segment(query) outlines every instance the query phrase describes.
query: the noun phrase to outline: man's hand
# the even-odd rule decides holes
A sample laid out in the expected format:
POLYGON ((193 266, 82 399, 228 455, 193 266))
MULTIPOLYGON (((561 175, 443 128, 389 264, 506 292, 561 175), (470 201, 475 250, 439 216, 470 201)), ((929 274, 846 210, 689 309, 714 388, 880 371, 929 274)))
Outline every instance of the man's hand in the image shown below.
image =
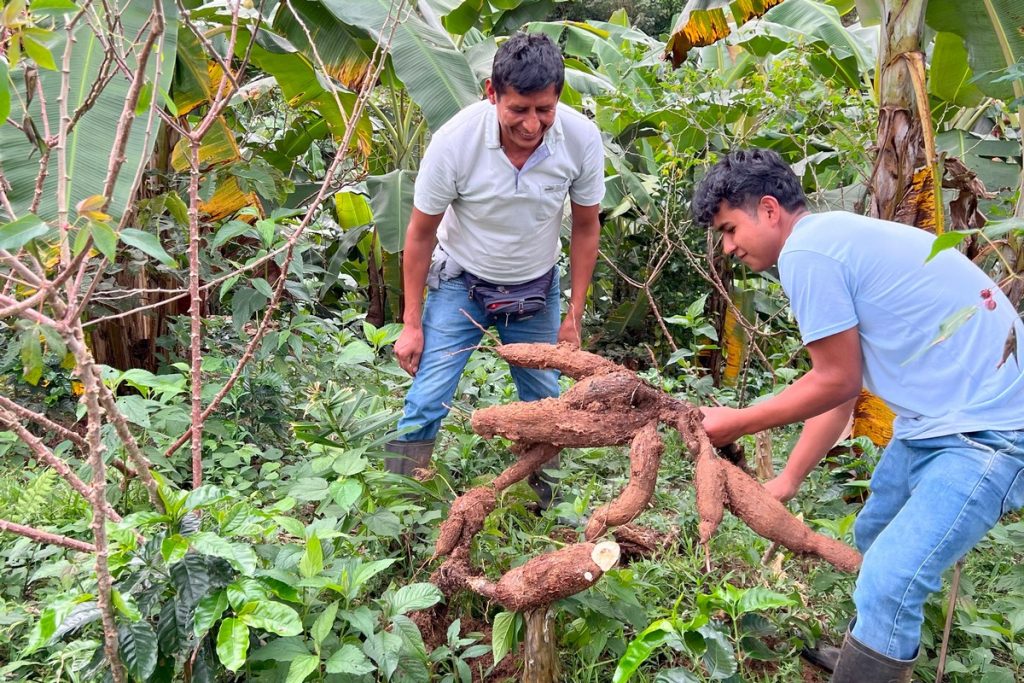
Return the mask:
POLYGON ((557 343, 567 342, 578 348, 581 346, 581 320, 575 316, 570 312, 563 321, 559 329, 557 339, 557 343))
POLYGON ((404 319, 405 325, 395 345, 395 354, 402 369, 414 376, 418 370, 423 350, 423 333, 421 325, 424 288, 436 239, 436 232, 444 214, 429 215, 422 212, 414 207, 407 230, 402 261, 404 301, 404 319))
POLYGON ((801 483, 800 481, 794 481, 783 473, 767 482, 763 485, 765 489, 771 496, 784 503, 788 501, 794 497, 798 491, 801 483))
POLYGON ((423 349, 424 341, 422 327, 406 324, 395 344, 394 351, 400 367, 414 377, 418 369, 423 349))
POLYGON ((719 447, 734 441, 749 433, 745 426, 745 414, 743 410, 723 407, 702 407, 701 411, 704 417, 702 424, 714 446, 719 447))

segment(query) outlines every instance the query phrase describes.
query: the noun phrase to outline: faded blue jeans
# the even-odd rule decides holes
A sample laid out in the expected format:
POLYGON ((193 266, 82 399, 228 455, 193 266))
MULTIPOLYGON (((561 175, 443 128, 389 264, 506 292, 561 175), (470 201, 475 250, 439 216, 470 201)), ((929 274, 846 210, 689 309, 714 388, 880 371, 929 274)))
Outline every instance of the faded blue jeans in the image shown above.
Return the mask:
MULTIPOLYGON (((477 302, 468 298, 467 290, 461 278, 440 281, 438 289, 429 289, 424 306, 423 319, 424 347, 419 367, 411 387, 406 396, 403 415, 398 424, 399 441, 433 440, 436 436, 457 388, 460 377, 472 351, 479 344, 483 333, 474 321, 484 328, 489 327, 484 311, 477 302), (463 314, 463 310, 472 317, 473 322, 463 314), (414 430, 402 433, 407 427, 414 430)), ((492 324, 503 343, 556 343, 560 323, 560 289, 557 271, 548 294, 546 308, 530 318, 514 321, 499 320, 492 324)), ((535 370, 511 366, 511 373, 521 401, 532 401, 559 395, 558 372, 553 370, 535 370)))
POLYGON ((1012 431, 983 431, 924 439, 906 440, 894 439, 886 449, 871 479, 871 494, 855 524, 855 540, 864 557, 854 593, 857 616, 851 634, 868 647, 892 659, 911 660, 917 656, 926 597, 941 588, 941 575, 985 536, 1004 514, 1024 506, 1024 430, 1012 431))

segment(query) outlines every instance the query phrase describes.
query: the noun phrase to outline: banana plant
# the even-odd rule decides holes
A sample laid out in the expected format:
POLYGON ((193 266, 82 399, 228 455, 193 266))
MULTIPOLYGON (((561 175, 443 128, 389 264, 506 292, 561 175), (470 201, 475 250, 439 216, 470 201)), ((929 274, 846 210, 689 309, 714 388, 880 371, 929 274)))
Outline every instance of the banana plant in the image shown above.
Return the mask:
MULTIPOLYGON (((111 55, 92 30, 89 20, 71 21, 80 10, 72 3, 51 3, 53 10, 37 12, 26 18, 24 2, 10 2, 0 14, 0 22, 11 36, 5 58, 0 58, 0 104, 6 103, 6 114, 0 121, 0 167, 6 180, 6 196, 17 216, 8 216, 8 221, 31 212, 48 222, 90 196, 103 195, 108 166, 118 131, 113 122, 121 121, 131 82, 117 71, 111 55), (67 195, 62 206, 56 201, 40 202, 37 197, 57 197, 58 142, 52 134, 60 118, 62 102, 70 115, 82 111, 62 150, 67 159, 67 195), (90 101, 92 84, 106 72, 114 77, 90 101), (41 169, 46 174, 38 196, 35 187, 41 169), (66 88, 67 100, 61 97, 66 88)), ((174 54, 178 31, 177 10, 173 1, 162 2, 164 29, 156 43, 120 46, 126 69, 135 70, 144 59, 147 65, 146 80, 124 150, 124 157, 139 165, 149 158, 154 146, 157 111, 164 106, 164 95, 170 86, 174 62, 163 57, 174 54)), ((153 11, 152 3, 134 3, 123 0, 95 8, 98 21, 120 21, 128 35, 143 35, 153 11)), ((121 173, 109 196, 105 212, 117 220, 127 211, 135 192, 136 172, 121 173)))
POLYGON ((675 66, 679 66, 686 58, 692 48, 710 45, 729 35, 732 30, 728 21, 730 16, 738 27, 753 19, 761 15, 784 0, 688 0, 672 29, 670 37, 665 46, 665 53, 675 66))
MULTIPOLYGON (((962 41, 936 39, 934 59, 946 59, 954 73, 962 73, 965 78, 974 74, 962 96, 977 98, 977 93, 1005 102, 1008 108, 1016 114, 1018 125, 1024 124, 1024 72, 1020 66, 1024 55, 1024 3, 1019 0, 984 0, 966 5, 945 0, 932 0, 927 6, 926 21, 931 28, 954 35, 962 41)), ((1024 298, 1024 240, 1012 233, 998 247, 1001 257, 1009 267, 1012 276, 1004 287, 1012 302, 1019 304, 1024 298)), ((1019 162, 1022 153, 1019 148, 1005 156, 1013 161, 1021 175, 1013 187, 1019 191, 1013 215, 1017 218, 1024 218, 1024 169, 1019 162)))

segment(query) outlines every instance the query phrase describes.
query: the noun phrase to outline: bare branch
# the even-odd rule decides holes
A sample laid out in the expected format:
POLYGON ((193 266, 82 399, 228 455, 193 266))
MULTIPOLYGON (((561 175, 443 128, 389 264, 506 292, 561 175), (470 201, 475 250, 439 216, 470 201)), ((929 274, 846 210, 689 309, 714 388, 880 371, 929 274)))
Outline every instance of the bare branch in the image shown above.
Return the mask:
POLYGON ((95 552, 95 547, 88 543, 28 526, 15 523, 4 519, 0 519, 0 531, 10 532, 30 539, 40 543, 57 545, 81 552, 91 553, 95 552))
POLYGON ((35 287, 41 286, 44 280, 42 276, 25 265, 19 260, 18 255, 10 253, 7 249, 0 249, 0 259, 4 262, 15 272, 23 278, 26 282, 35 287))
MULTIPOLYGON (((165 457, 169 457, 190 438, 192 442, 193 472, 193 486, 199 486, 196 482, 196 470, 201 471, 201 459, 197 465, 197 452, 201 452, 201 430, 204 421, 219 405, 240 376, 244 368, 254 355, 266 332, 281 301, 295 247, 300 237, 311 222, 317 208, 324 200, 335 172, 347 155, 356 126, 348 125, 336 155, 326 172, 326 177, 303 219, 282 249, 286 254, 281 267, 281 273, 257 331, 247 345, 239 362, 233 370, 229 378, 205 410, 197 412, 197 395, 198 367, 195 354, 192 361, 193 402, 192 411, 192 425, 189 431, 178 438, 165 452, 165 457)), ((365 80, 352 110, 351 121, 358 121, 372 92, 372 88, 383 68, 385 60, 380 59, 371 75, 365 80)), ((198 207, 198 180, 196 176, 198 161, 198 143, 193 142, 194 148, 195 206, 198 207)), ((377 50, 387 50, 398 24, 394 21, 386 39, 378 43, 377 50)), ((190 183, 190 234, 193 221, 193 188, 190 183)), ((193 347, 198 348, 196 337, 200 332, 193 317, 193 347)), ((197 234, 191 237, 190 250, 190 264, 192 246, 198 238, 197 234)), ((395 7, 396 17, 404 4, 403 0, 395 7)), ((197 294, 199 290, 197 273, 195 284, 197 294)), ((193 285, 190 269, 190 290, 193 285)), ((195 307, 197 300, 194 296, 192 300, 195 307)))
POLYGON ((200 141, 199 137, 192 137, 190 143, 189 223, 189 246, 188 250, 189 266, 191 391, 191 425, 189 431, 191 440, 192 478, 193 489, 202 485, 202 399, 201 395, 202 379, 201 373, 202 365, 202 302, 199 289, 200 265, 199 245, 200 241, 199 212, 199 161, 200 141))
MULTIPOLYGON (((32 308, 28 308, 17 312, 21 317, 40 324, 58 328, 58 323, 50 317, 38 312, 32 308)), ((0 306, 5 306, 6 308, 0 309, 0 313, 7 310, 12 307, 19 306, 21 303, 10 297, 0 295, 0 306)))
POLYGON ((9 412, 19 419, 29 420, 53 432, 63 439, 73 442, 78 449, 85 452, 88 446, 84 438, 71 430, 51 420, 44 415, 28 409, 0 394, 0 408, 9 412))
POLYGON ((118 177, 125 160, 125 150, 131 128, 136 116, 135 110, 144 85, 146 81, 146 72, 150 56, 157 39, 164 33, 164 21, 161 2, 156 1, 149 22, 151 24, 149 33, 138 57, 138 65, 131 83, 117 126, 114 143, 110 156, 102 194, 110 201, 118 177))
MULTIPOLYGON (((149 108, 146 123, 143 148, 149 150, 155 129, 155 125, 160 118, 158 114, 161 108, 153 103, 149 108)), ((132 182, 130 196, 137 196, 150 160, 144 157, 140 159, 132 182)), ((157 54, 163 54, 167 38, 166 33, 163 29, 166 19, 163 14, 164 10, 161 2, 154 2, 154 12, 158 14, 161 28, 157 50, 157 54)), ((155 62, 153 80, 159 83, 165 65, 163 60, 159 59, 155 62)), ((118 228, 123 229, 126 225, 132 212, 125 211, 118 228)))
POLYGON ((106 475, 103 455, 105 448, 100 437, 102 422, 102 411, 99 400, 103 389, 92 357, 85 343, 81 325, 76 325, 65 338, 69 348, 75 356, 80 377, 85 389, 84 398, 87 415, 87 442, 89 446, 89 461, 93 474, 91 490, 93 515, 91 526, 94 539, 97 604, 100 610, 104 636, 104 654, 111 669, 112 677, 115 683, 124 683, 126 679, 124 668, 118 654, 118 636, 111 599, 112 580, 108 565, 108 549, 106 529, 106 475))
MULTIPOLYGON (((33 199, 29 209, 29 213, 37 214, 42 198, 45 181, 48 176, 48 169, 51 152, 51 148, 46 146, 41 155, 39 163, 39 169, 33 194, 33 199)), ((45 112, 45 103, 43 106, 45 112)))
MULTIPOLYGON (((136 469, 149 495, 150 502, 162 513, 166 510, 158 492, 158 486, 152 475, 152 464, 145 456, 131 432, 126 419, 117 406, 115 397, 108 387, 97 377, 101 393, 99 398, 107 417, 108 421, 112 422, 116 431, 136 469)), ((94 372, 98 373, 98 369, 93 366, 94 372)))
MULTIPOLYGON (((52 298, 59 287, 66 282, 78 264, 83 263, 87 255, 87 250, 83 250, 67 268, 60 271, 55 279, 51 281, 45 280, 38 281, 33 285, 38 289, 35 293, 23 301, 12 304, 5 308, 0 309, 0 318, 16 315, 21 312, 33 308, 48 298, 52 298)), ((4 250, 0 250, 0 258, 6 259, 4 250)), ((12 256, 11 259, 16 262, 16 258, 12 256)), ((0 297, 0 303, 2 303, 2 297, 0 297)))
MULTIPOLYGON (((0 169, 0 203, 8 214, 9 221, 13 221, 17 219, 17 215, 11 203, 7 194, 7 190, 10 186, 6 178, 0 169)), ((8 119, 8 123, 10 124, 12 120, 8 119)))
MULTIPOLYGON (((195 36, 203 47, 205 55, 213 59, 219 66, 223 74, 226 74, 231 83, 233 90, 237 90, 239 86, 232 73, 229 65, 206 37, 205 33, 198 28, 191 20, 191 13, 189 9, 185 7, 181 0, 177 0, 176 3, 178 10, 179 18, 184 24, 195 36)), ((227 56, 227 60, 231 59, 230 51, 227 56)))
MULTIPOLYGON (((733 314, 738 322, 747 332, 751 342, 750 346, 766 368, 773 367, 758 344, 754 341, 757 336, 763 336, 756 326, 750 322, 746 318, 730 297, 727 289, 717 271, 713 268, 704 268, 698 258, 686 245, 682 243, 681 250, 690 265, 699 273, 702 278, 714 287, 733 314)), ((713 252, 709 247, 708 254, 709 260, 713 252)))

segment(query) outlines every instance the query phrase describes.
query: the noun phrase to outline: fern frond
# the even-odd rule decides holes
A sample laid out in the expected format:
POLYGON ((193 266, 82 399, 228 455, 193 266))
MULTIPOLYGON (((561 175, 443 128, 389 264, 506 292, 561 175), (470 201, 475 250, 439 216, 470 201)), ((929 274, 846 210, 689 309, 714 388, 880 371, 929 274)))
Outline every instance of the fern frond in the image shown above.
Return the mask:
POLYGON ((20 523, 30 525, 38 521, 41 512, 47 508, 53 492, 59 481, 59 477, 56 471, 48 468, 40 471, 29 481, 20 494, 12 507, 14 520, 20 523))

